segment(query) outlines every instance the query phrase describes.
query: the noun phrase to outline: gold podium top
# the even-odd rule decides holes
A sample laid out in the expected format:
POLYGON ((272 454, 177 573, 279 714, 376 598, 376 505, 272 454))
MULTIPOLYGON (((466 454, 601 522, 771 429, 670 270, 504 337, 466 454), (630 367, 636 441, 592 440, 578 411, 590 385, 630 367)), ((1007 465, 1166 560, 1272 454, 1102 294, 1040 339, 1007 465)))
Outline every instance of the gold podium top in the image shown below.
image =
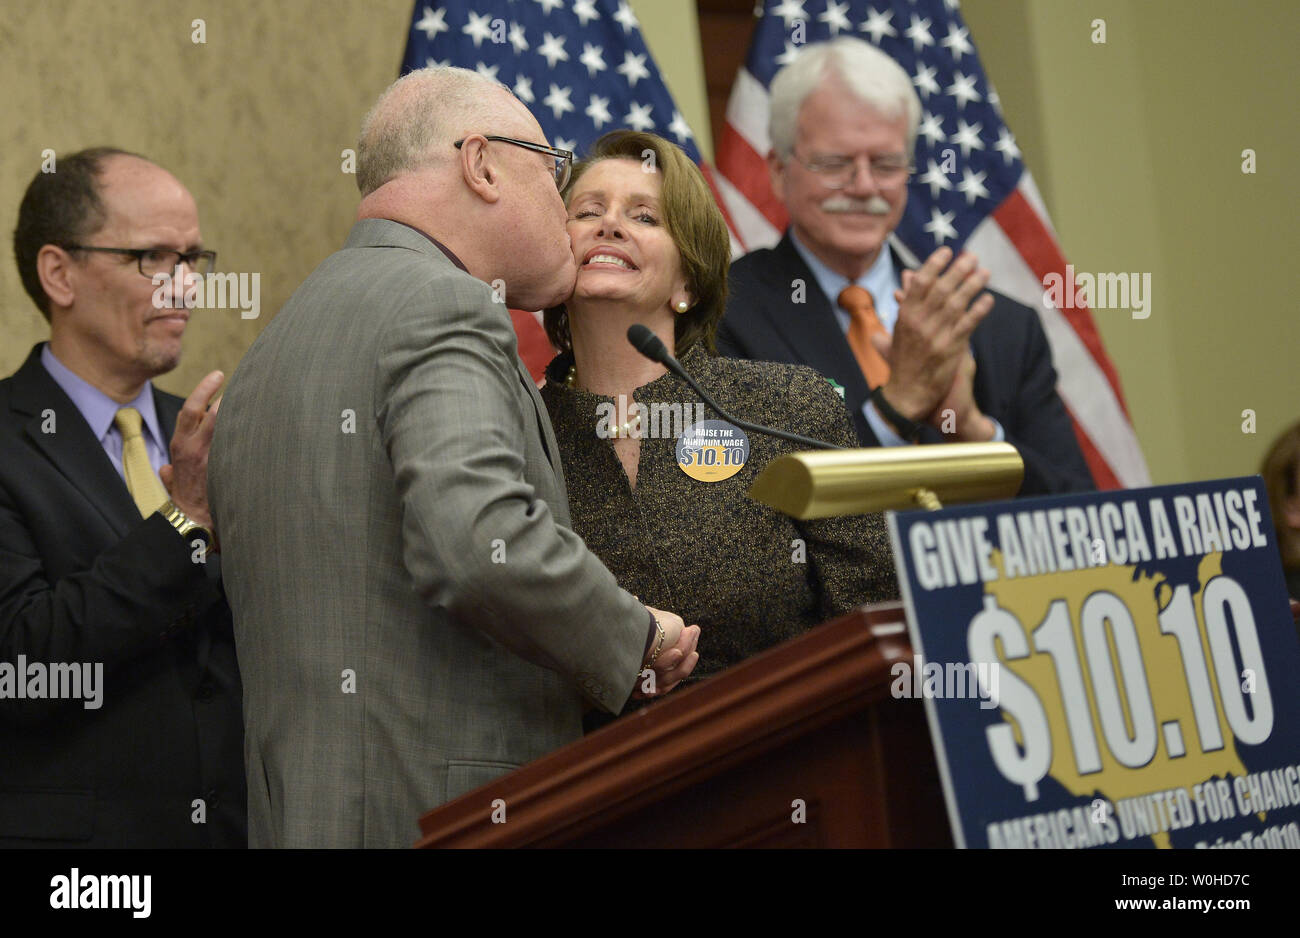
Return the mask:
POLYGON ((1024 466, 1017 450, 1008 443, 959 443, 930 445, 811 451, 787 455, 772 461, 755 480, 748 496, 797 519, 811 519, 917 507, 926 502, 927 491, 946 504, 1014 497, 1023 480, 1024 466))

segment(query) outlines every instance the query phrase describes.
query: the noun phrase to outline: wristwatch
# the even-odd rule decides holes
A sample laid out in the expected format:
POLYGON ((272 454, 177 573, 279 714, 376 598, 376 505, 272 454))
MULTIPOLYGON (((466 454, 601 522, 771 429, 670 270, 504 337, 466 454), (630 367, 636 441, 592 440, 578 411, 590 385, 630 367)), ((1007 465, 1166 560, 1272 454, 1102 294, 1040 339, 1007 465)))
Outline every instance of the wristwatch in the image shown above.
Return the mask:
POLYGON ((192 535, 197 535, 203 540, 205 547, 211 547, 213 539, 212 531, 190 518, 169 498, 158 510, 164 517, 189 544, 192 535))
POLYGON ((924 427, 922 423, 911 420, 903 415, 890 404, 883 394, 883 386, 877 386, 871 393, 869 397, 883 417, 892 424, 900 437, 909 442, 914 443, 920 436, 924 427))

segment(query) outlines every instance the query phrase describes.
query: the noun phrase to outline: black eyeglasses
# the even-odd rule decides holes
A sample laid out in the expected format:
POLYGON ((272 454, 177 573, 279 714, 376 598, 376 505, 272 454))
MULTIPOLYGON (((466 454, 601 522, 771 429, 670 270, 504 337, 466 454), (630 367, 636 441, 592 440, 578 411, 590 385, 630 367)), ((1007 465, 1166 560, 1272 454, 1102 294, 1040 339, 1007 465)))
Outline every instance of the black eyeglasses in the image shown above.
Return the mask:
POLYGON ((216 252, 209 250, 186 252, 162 249, 143 249, 88 246, 72 244, 63 246, 65 250, 112 253, 135 257, 139 271, 143 276, 151 278, 161 273, 172 273, 182 262, 188 265, 197 275, 205 276, 215 268, 216 252))
MULTIPOLYGON (((562 191, 567 184, 570 177, 574 155, 572 151, 506 137, 493 135, 485 135, 486 140, 506 143, 552 156, 555 161, 554 172, 557 189, 562 191)), ((454 143, 455 148, 460 149, 464 141, 464 137, 454 143)))

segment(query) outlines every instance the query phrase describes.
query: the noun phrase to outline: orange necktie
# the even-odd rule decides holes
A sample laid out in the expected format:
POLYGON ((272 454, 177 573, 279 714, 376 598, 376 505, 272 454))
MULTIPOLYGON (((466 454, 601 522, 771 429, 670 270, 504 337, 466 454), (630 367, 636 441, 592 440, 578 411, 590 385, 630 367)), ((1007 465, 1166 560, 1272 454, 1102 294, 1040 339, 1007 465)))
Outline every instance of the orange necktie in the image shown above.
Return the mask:
POLYGON ((838 304, 849 313, 851 320, 847 335, 849 344, 869 384, 873 389, 887 383, 890 373, 889 365, 871 343, 870 335, 887 332, 876 314, 871 292, 860 286, 851 284, 841 291, 837 299, 838 304))

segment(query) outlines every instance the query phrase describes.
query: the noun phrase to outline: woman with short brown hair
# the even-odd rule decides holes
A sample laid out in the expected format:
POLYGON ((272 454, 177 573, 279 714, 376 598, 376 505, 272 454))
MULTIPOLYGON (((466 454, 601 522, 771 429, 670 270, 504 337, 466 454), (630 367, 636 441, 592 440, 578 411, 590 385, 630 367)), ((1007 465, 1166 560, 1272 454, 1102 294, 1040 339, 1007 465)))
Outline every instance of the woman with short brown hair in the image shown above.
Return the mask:
POLYGON ((885 527, 879 514, 799 523, 746 497, 752 481, 771 459, 798 449, 793 443, 746 432, 705 411, 696 393, 662 366, 640 355, 625 338, 631 324, 649 327, 718 403, 740 418, 850 447, 858 445, 847 410, 828 381, 809 367, 716 358, 713 339, 725 306, 730 244, 725 222, 698 167, 674 144, 648 133, 618 131, 603 136, 575 170, 565 193, 572 247, 579 266, 574 293, 564 306, 545 311, 546 330, 562 353, 549 365, 543 395, 559 442, 574 528, 627 589, 652 606, 671 609, 702 628, 694 677, 700 679, 864 603, 898 596, 885 527))

